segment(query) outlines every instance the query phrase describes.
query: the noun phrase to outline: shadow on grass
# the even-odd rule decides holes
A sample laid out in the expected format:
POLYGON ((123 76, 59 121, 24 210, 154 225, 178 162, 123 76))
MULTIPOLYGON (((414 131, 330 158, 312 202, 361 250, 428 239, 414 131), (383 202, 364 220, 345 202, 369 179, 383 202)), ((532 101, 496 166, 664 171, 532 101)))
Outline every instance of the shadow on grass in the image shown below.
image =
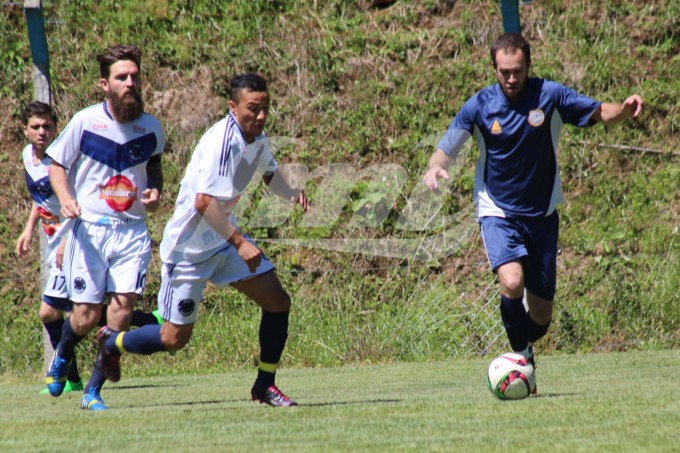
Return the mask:
POLYGON ((207 411, 208 410, 207 406, 241 403, 244 400, 217 400, 195 401, 171 402, 166 403, 146 404, 140 405, 132 404, 125 406, 119 406, 119 408, 124 409, 131 409, 155 407, 158 408, 160 407, 173 408, 189 407, 194 406, 206 406, 207 411))
POLYGON ((569 397, 581 395, 581 393, 569 392, 566 392, 562 393, 543 393, 531 396, 531 399, 538 398, 554 398, 569 397))
MULTIPOLYGON (((125 407, 127 408, 146 407, 174 407, 210 405, 217 405, 250 402, 249 400, 243 399, 233 399, 231 400, 218 400, 196 401, 171 403, 151 404, 146 404, 143 406, 130 405, 125 407)), ((398 403, 402 401, 398 399, 380 399, 376 400, 371 400, 349 401, 338 402, 301 404, 297 407, 322 407, 373 404, 387 404, 398 403)), ((143 388, 146 386, 140 386, 137 388, 143 388)))
POLYGON ((318 403, 313 403, 307 404, 303 403, 299 403, 299 407, 316 407, 339 406, 352 405, 375 404, 384 404, 399 403, 403 401, 399 399, 377 399, 375 400, 370 400, 348 401, 340 402, 318 403))
POLYGON ((183 387, 183 385, 168 383, 169 384, 151 385, 108 385, 104 389, 105 391, 120 390, 128 390, 143 389, 164 388, 183 387))

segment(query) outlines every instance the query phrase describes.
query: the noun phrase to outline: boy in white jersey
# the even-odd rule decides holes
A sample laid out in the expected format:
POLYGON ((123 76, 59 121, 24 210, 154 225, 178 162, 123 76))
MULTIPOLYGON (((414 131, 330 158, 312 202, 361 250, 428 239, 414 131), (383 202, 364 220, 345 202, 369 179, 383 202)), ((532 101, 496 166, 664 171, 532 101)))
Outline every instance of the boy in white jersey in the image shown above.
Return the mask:
MULTIPOLYGON (((77 113, 46 152, 53 159, 50 169, 50 181, 61 205, 62 216, 73 221, 65 253, 64 268, 68 290, 74 305, 72 316, 65 322, 61 340, 46 379, 51 394, 58 397, 63 391, 66 371, 73 356, 73 348, 98 324, 105 300, 109 297, 108 322, 109 328, 119 331, 128 330, 135 302, 143 292, 151 249, 151 241, 145 222, 146 214, 157 209, 162 189, 161 154, 165 144, 165 136, 159 121, 143 111, 140 74, 141 50, 134 46, 119 45, 108 48, 97 57, 100 67, 100 84, 106 96, 105 102, 87 108, 77 113)), ((82 409, 106 409, 99 393, 106 378, 116 383, 121 375, 103 370, 100 363, 96 363, 81 403, 82 409)))
POLYGON ((557 205, 563 200, 556 157, 557 142, 562 125, 567 123, 582 127, 598 122, 611 125, 639 115, 643 109, 643 99, 636 94, 630 96, 622 103, 603 103, 579 94, 564 86, 544 79, 527 77, 531 61, 529 44, 520 34, 506 33, 496 39, 490 50, 492 63, 498 84, 482 89, 462 107, 431 157, 423 182, 432 190, 439 189, 440 179, 449 180, 447 169, 469 137, 476 136, 480 151, 474 187, 474 197, 483 240, 492 269, 499 277, 501 298, 500 312, 511 347, 534 365, 533 344, 547 333, 551 321, 556 283, 556 265, 558 229, 557 205), (522 303, 525 296, 528 312, 522 303))
MULTIPOLYGON (((19 257, 26 257, 35 228, 39 222, 48 238, 55 236, 61 227, 60 214, 60 206, 49 182, 49 168, 51 160, 45 153, 46 148, 51 144, 56 136, 57 116, 53 109, 47 104, 37 101, 27 104, 21 114, 22 127, 29 144, 23 149, 22 156, 25 172, 26 184, 32 199, 32 207, 25 228, 17 240, 16 251, 19 257)), ((60 341, 64 322, 64 314, 72 309, 65 283, 65 278, 61 269, 65 244, 65 238, 61 241, 48 242, 45 259, 49 267, 49 277, 45 286, 39 312, 39 317, 54 349, 60 341)), ((75 356, 70 367, 64 389, 64 393, 83 389, 83 384, 78 372, 75 356)))
POLYGON ((266 81, 258 74, 242 74, 231 79, 230 113, 205 133, 196 148, 181 184, 173 215, 166 227, 160 249, 163 262, 161 288, 158 296, 160 312, 166 322, 161 326, 146 326, 133 331, 118 333, 102 328, 98 335, 100 342, 100 356, 107 358, 125 352, 144 354, 182 349, 191 337, 203 291, 208 281, 219 287, 230 285, 256 302, 262 309, 259 337, 261 350, 257 379, 251 391, 251 399, 273 406, 293 406, 297 404, 282 393, 275 384, 275 373, 287 339, 290 297, 282 287, 269 260, 248 236, 240 232, 231 212, 257 169, 274 194, 300 204, 306 212, 308 203, 303 190, 291 188, 280 174, 263 131, 269 108, 269 97, 266 81))

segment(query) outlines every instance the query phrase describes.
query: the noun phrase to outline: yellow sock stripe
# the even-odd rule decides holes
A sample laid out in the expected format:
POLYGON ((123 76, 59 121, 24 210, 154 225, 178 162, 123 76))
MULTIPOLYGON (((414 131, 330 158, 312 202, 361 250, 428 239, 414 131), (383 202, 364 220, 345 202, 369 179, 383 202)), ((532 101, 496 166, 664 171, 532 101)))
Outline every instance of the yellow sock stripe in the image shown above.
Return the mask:
POLYGON ((122 332, 116 337, 115 342, 115 344, 119 352, 123 353, 126 352, 126 351, 123 345, 123 337, 126 332, 122 332))
POLYGON ((260 361, 259 364, 259 369, 265 372, 271 373, 275 373, 277 369, 278 364, 273 364, 260 361))

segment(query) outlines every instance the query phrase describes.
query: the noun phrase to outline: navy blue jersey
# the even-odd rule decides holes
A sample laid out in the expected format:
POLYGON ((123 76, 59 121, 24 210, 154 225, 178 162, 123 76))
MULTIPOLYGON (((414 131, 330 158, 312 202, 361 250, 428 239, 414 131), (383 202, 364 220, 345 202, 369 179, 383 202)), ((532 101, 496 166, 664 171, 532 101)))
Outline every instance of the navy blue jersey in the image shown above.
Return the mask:
POLYGON ((474 195, 479 217, 487 216, 508 217, 535 217, 551 215, 557 204, 563 201, 556 155, 560 131, 565 123, 582 127, 587 125, 592 115, 601 103, 554 82, 538 78, 528 78, 524 96, 515 104, 510 104, 498 84, 484 88, 467 101, 455 117, 438 147, 448 155, 455 157, 468 137, 475 136, 480 150, 475 179, 474 195))

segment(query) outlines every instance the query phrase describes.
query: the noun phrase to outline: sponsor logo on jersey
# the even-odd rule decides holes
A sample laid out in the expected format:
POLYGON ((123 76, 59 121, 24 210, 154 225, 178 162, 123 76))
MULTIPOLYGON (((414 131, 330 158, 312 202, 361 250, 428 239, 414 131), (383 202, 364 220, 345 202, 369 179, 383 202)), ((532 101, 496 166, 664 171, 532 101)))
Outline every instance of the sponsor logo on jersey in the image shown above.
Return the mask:
POLYGON ((81 277, 76 277, 74 280, 73 285, 74 291, 78 293, 82 293, 86 288, 86 284, 85 280, 81 277))
POLYGON ((108 130, 108 125, 106 124, 93 124, 92 127, 93 130, 101 131, 106 130, 108 130))
POLYGON ((185 299, 181 301, 180 301, 178 305, 178 309, 181 314, 186 317, 187 316, 191 315, 194 311, 196 306, 196 304, 193 300, 189 299, 185 299))
POLYGON ((540 109, 536 109, 530 111, 527 118, 528 123, 532 126, 537 127, 543 124, 544 120, 545 120, 545 116, 544 112, 540 109))
POLYGON ((146 133, 146 129, 142 127, 137 125, 133 125, 132 128, 133 132, 138 133, 146 133))
POLYGON ((60 218, 41 206, 38 206, 37 211, 41 219, 41 224, 43 229, 45 233, 48 237, 52 237, 55 233, 56 229, 60 227, 60 218))
POLYGON ((111 178, 103 185, 99 185, 100 191, 99 198, 105 200, 108 206, 115 211, 120 212, 127 211, 137 199, 137 189, 128 178, 122 175, 116 175, 111 178))
POLYGON ((502 129, 498 120, 494 120, 494 121, 491 128, 491 133, 495 135, 498 135, 502 133, 502 129))

